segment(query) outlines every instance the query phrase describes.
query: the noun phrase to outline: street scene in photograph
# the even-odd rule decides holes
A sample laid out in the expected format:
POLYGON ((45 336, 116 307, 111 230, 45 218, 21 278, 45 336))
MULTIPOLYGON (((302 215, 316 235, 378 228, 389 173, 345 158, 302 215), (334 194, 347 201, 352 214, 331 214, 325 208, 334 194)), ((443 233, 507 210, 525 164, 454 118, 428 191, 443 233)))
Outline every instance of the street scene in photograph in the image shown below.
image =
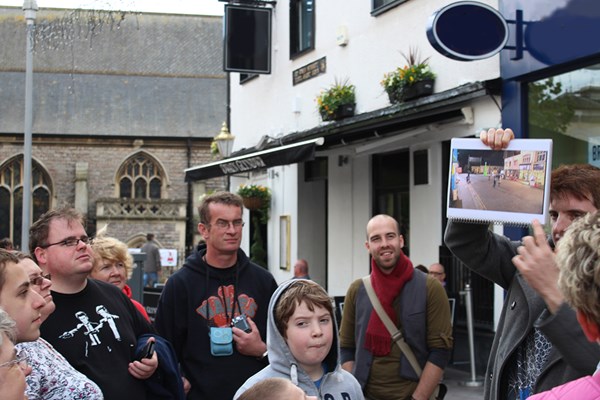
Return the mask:
POLYGON ((465 209, 499 211, 520 213, 539 214, 543 212, 547 151, 495 151, 489 150, 455 149, 453 156, 453 169, 450 196, 449 201, 450 207, 465 209))

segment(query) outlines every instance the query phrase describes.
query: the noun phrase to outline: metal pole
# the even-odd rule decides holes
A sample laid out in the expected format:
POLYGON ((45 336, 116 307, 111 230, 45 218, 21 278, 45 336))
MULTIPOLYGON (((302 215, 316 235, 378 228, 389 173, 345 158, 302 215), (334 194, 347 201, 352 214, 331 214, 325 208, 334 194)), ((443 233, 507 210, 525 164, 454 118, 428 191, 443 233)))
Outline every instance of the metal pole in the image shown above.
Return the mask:
POLYGON ((27 38, 26 51, 25 97, 24 147, 23 161, 23 193, 21 250, 27 253, 29 245, 29 230, 30 224, 31 206, 32 154, 32 117, 33 85, 33 49, 36 13, 38 9, 36 0, 24 0, 23 10, 25 14, 27 38))
POLYGON ((476 370, 475 359, 474 340, 473 323, 472 312, 472 303, 471 290, 470 284, 465 284, 465 290, 460 292, 460 294, 465 296, 466 311, 467 317, 467 326, 469 346, 470 360, 471 380, 469 381, 460 382, 463 386, 476 387, 482 386, 483 382, 476 379, 476 370))

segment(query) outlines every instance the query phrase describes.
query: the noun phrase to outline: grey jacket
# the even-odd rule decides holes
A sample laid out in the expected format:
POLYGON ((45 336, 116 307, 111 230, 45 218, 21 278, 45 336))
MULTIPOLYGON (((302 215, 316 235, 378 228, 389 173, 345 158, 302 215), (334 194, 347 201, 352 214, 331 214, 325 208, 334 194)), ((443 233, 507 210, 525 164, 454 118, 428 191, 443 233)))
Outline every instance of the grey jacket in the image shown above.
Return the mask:
POLYGON ((141 248, 141 252, 146 254, 146 258, 143 265, 143 271, 147 273, 153 272, 157 272, 161 270, 161 264, 159 247, 155 241, 151 240, 146 242, 141 248))
POLYGON ((511 241, 505 237, 490 232, 487 225, 462 223, 449 221, 445 235, 445 242, 454 255, 464 262, 469 269, 490 280, 507 290, 504 304, 488 361, 484 393, 484 398, 490 400, 504 400, 507 389, 500 384, 506 380, 507 362, 535 325, 553 345, 550 355, 538 378, 533 389, 534 393, 543 391, 594 372, 600 356, 600 347, 596 344, 588 341, 576 319, 575 313, 568 305, 563 304, 554 316, 548 311, 543 300, 525 281, 512 262, 512 258, 517 254, 516 249, 522 243, 511 241))
POLYGON ((298 281, 292 279, 281 284, 272 296, 269 304, 267 330, 267 345, 269 365, 251 377, 239 388, 234 397, 236 399, 256 382, 272 377, 280 377, 289 379, 309 396, 316 396, 320 399, 335 400, 365 400, 361 388, 354 376, 341 368, 339 354, 339 343, 337 325, 334 317, 333 320, 334 324, 333 341, 330 351, 323 362, 327 367, 327 373, 323 376, 319 390, 306 372, 298 365, 285 340, 276 327, 274 315, 274 310, 278 299, 289 285, 298 281))

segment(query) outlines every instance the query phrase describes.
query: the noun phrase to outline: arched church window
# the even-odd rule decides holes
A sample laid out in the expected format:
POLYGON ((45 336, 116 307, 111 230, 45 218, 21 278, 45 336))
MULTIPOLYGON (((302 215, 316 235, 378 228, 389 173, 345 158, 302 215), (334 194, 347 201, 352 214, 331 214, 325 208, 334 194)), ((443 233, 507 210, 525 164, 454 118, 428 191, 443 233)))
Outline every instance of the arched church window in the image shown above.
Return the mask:
POLYGON ((118 175, 119 185, 119 198, 148 199, 160 199, 164 180, 164 175, 158 163, 151 157, 144 153, 139 153, 126 160, 121 167, 118 175))
MULTIPOLYGON (((0 238, 8 237, 15 243, 20 243, 22 230, 23 185, 23 156, 19 155, 9 160, 0 167, 0 238)), ((50 209, 50 202, 52 190, 49 175, 35 160, 32 160, 32 177, 31 186, 32 200, 30 214, 31 222, 35 222, 41 215, 50 209)))

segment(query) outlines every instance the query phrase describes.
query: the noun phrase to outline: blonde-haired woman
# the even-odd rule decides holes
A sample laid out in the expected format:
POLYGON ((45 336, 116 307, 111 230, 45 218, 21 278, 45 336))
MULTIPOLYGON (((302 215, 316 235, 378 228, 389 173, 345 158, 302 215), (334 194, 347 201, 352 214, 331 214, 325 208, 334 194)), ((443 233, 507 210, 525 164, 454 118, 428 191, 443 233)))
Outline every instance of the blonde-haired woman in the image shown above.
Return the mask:
POLYGON ((127 285, 127 281, 131 276, 133 269, 133 259, 129 252, 126 244, 115 238, 104 235, 105 229, 102 229, 99 234, 93 241, 91 246, 94 253, 94 266, 90 274, 91 278, 99 280, 113 284, 120 288, 130 299, 139 312, 149 321, 151 321, 143 305, 134 299, 131 298, 132 294, 131 288, 127 285))

